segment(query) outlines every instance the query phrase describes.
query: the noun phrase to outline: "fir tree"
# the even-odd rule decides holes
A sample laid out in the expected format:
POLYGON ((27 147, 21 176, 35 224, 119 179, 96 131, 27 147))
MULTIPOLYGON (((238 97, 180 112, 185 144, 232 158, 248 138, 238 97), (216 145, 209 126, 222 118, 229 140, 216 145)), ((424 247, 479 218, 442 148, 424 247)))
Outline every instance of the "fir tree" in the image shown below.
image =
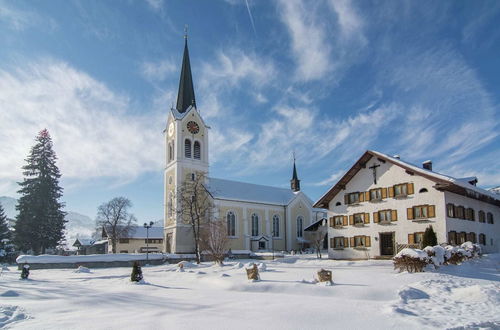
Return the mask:
POLYGON ((131 275, 131 281, 134 282, 139 282, 143 280, 142 270, 138 262, 136 260, 133 265, 133 267, 131 275))
POLYGON ((0 249, 2 246, 2 242, 4 242, 4 240, 9 240, 10 238, 10 231, 7 224, 7 218, 4 212, 4 210, 1 204, 0 205, 0 249))
POLYGON ((428 226, 430 227, 427 227, 424 233, 422 241, 422 247, 430 246, 434 246, 437 245, 437 237, 435 232, 434 231, 432 226, 428 226))
POLYGON ((48 131, 44 128, 36 138, 36 143, 32 148, 26 160, 26 164, 23 168, 24 181, 19 183, 21 197, 16 208, 19 211, 15 227, 15 242, 19 249, 25 251, 32 250, 34 254, 45 253, 46 248, 55 248, 63 238, 65 225, 65 214, 62 210, 64 204, 58 201, 62 194, 62 189, 59 185, 60 172, 55 163, 57 158, 52 148, 52 141, 48 131))

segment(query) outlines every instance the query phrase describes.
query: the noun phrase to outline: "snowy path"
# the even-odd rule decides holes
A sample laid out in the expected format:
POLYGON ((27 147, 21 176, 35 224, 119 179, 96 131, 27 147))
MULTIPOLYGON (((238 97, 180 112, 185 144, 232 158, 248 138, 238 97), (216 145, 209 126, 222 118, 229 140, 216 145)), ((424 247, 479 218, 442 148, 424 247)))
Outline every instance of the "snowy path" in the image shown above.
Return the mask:
POLYGON ((176 265, 155 266, 143 268, 146 284, 134 285, 129 282, 130 268, 95 269, 88 273, 76 273, 72 270, 33 270, 28 281, 18 280, 19 272, 12 267, 0 276, 0 327, 30 329, 70 328, 75 329, 164 329, 168 328, 183 329, 269 329, 330 329, 335 328, 364 329, 410 329, 467 327, 500 328, 500 255, 496 254, 468 262, 461 266, 446 266, 435 272, 415 274, 394 273, 391 261, 348 261, 316 260, 311 256, 289 257, 277 262, 266 261, 267 271, 261 273, 262 282, 251 283, 247 281, 244 268, 239 268, 238 262, 232 262, 222 268, 208 264, 187 268, 185 272, 176 272, 176 265), (332 269, 335 285, 327 286, 310 283, 318 268, 332 269))

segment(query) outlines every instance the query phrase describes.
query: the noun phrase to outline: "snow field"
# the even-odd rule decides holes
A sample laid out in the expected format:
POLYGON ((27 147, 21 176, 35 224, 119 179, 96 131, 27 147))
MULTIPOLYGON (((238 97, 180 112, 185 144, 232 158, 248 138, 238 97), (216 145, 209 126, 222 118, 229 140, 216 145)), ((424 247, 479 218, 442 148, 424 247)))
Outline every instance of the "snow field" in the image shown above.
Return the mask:
POLYGON ((500 255, 496 254, 465 262, 459 266, 447 266, 433 272, 409 274, 394 272, 391 261, 347 261, 317 260, 311 255, 291 256, 275 261, 258 261, 240 260, 226 263, 223 268, 209 263, 196 264, 184 262, 184 272, 178 272, 178 264, 142 267, 145 283, 133 285, 130 281, 131 267, 83 270, 77 271, 69 269, 33 270, 28 281, 19 280, 19 271, 12 266, 0 276, 0 327, 30 329, 72 328, 77 329, 162 329, 166 328, 185 329, 322 329, 343 328, 356 329, 369 327, 373 329, 420 329, 466 327, 475 326, 494 329, 500 327, 500 294, 499 279, 500 255), (334 285, 317 284, 313 281, 319 268, 332 270, 334 285), (260 269, 261 282, 247 281, 245 267, 254 261, 260 269))

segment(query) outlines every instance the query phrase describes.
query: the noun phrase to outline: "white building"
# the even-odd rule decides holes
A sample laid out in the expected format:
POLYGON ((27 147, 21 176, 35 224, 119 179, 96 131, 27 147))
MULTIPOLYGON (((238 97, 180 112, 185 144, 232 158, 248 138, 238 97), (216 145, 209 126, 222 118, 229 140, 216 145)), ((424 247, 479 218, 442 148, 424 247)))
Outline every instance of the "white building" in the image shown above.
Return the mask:
POLYGON ((326 215, 326 210, 313 209, 312 202, 300 189, 300 184, 294 162, 290 189, 212 178, 209 174, 209 134, 210 128, 205 122, 197 109, 186 39, 176 107, 169 111, 165 132, 166 154, 166 163, 164 179, 165 212, 164 217, 165 233, 165 243, 164 250, 169 253, 191 253, 195 250, 191 225, 177 212, 179 205, 176 195, 186 180, 192 180, 201 173, 207 178, 204 186, 209 194, 216 209, 216 218, 226 222, 230 240, 229 247, 233 250, 294 250, 303 248, 307 243, 303 236, 304 228, 326 215))
POLYGON ((498 252, 500 243, 500 195, 477 187, 477 178, 465 178, 459 179, 437 173, 432 171, 432 162, 428 161, 423 164, 423 168, 401 161, 398 156, 393 157, 374 151, 366 151, 341 179, 318 200, 314 206, 328 208, 329 224, 329 257, 337 259, 351 259, 394 255, 399 249, 408 245, 418 246, 427 227, 431 224, 437 235, 438 243, 460 244, 469 241, 480 243, 484 252, 498 252))

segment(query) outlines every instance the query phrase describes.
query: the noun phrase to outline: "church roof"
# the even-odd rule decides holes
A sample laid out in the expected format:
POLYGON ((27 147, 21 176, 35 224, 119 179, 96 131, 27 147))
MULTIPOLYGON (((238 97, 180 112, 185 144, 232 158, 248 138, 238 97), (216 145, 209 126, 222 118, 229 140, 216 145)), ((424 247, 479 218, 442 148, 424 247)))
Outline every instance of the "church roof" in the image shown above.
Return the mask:
POLYGON ((214 199, 219 199, 250 202, 259 203, 279 205, 283 206, 289 204, 297 195, 289 188, 283 188, 261 185, 241 182, 229 180, 213 178, 209 178, 209 182, 207 189, 214 199))
POLYGON ((183 59, 181 72, 179 84, 178 95, 176 108, 180 113, 184 113, 191 106, 196 107, 196 104, 194 90, 192 77, 190 64, 189 53, 187 43, 187 36, 185 36, 185 43, 183 59))
POLYGON ((386 161, 403 168, 408 172, 419 175, 435 182, 435 188, 442 191, 449 191, 461 195, 480 200, 499 206, 500 206, 500 196, 472 184, 464 179, 459 179, 429 170, 420 167, 397 158, 372 150, 367 150, 339 181, 324 194, 314 205, 314 207, 328 207, 328 203, 336 196, 357 173, 373 157, 386 161))

